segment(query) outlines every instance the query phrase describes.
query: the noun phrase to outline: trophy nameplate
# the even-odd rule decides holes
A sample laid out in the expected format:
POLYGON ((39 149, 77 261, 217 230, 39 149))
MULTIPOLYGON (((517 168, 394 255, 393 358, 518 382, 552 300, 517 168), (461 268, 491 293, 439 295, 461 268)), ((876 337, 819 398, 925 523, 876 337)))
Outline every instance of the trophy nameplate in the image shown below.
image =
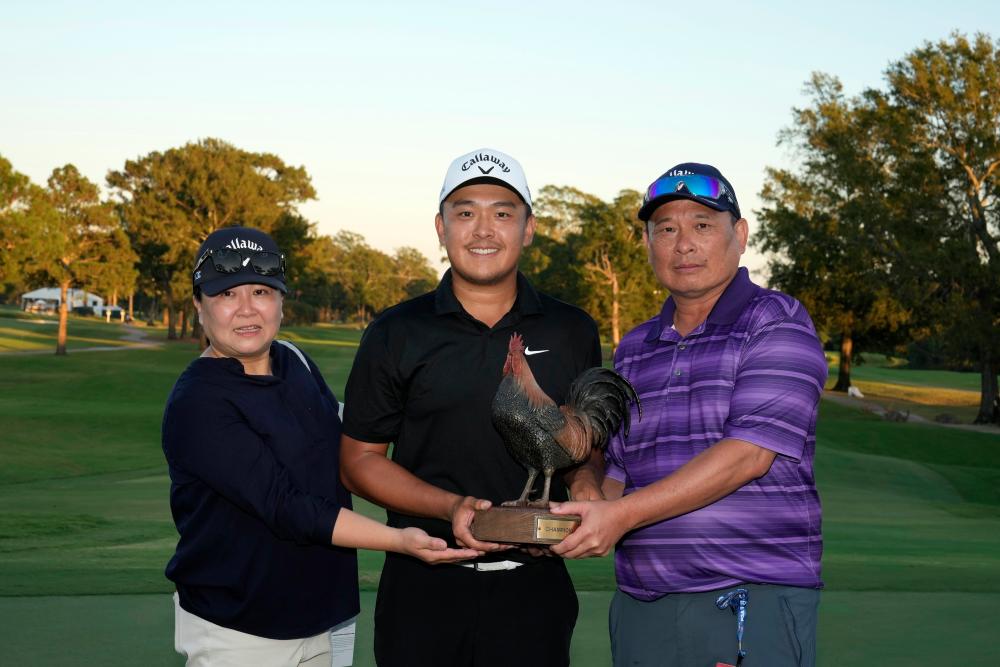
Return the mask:
POLYGON ((486 510, 476 510, 471 529, 473 536, 479 541, 509 544, 556 544, 575 530, 581 522, 580 515, 556 515, 545 509, 525 507, 494 507, 486 510))

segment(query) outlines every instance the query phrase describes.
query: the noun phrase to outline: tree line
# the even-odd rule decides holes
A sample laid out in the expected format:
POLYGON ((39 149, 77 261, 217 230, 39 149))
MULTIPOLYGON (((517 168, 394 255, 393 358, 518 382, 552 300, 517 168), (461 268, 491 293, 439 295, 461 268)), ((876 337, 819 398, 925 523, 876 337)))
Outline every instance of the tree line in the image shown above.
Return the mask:
POLYGON ((249 152, 217 139, 207 139, 161 152, 152 152, 106 174, 107 198, 71 164, 55 169, 44 187, 32 183, 0 154, 0 287, 7 301, 25 289, 55 283, 62 293, 57 353, 65 354, 67 290, 73 286, 104 295, 110 305, 137 293, 164 308, 170 339, 198 334, 191 303, 191 272, 198 246, 216 228, 238 224, 260 228, 272 235, 288 257, 286 321, 308 322, 350 319, 364 321, 391 304, 433 288, 438 278, 428 259, 413 248, 399 248, 391 255, 371 247, 360 234, 345 231, 331 236, 317 234, 315 225, 302 216, 297 207, 316 196, 305 168, 288 166, 274 154, 249 152))
MULTIPOLYGON (((65 354, 67 290, 74 286, 104 295, 110 305, 136 294, 164 309, 168 339, 199 335, 191 303, 190 273, 197 249, 207 235, 219 227, 238 224, 260 228, 272 235, 286 254, 288 293, 285 306, 286 322, 349 321, 363 323, 393 304, 433 289, 438 276, 425 255, 407 246, 389 254, 369 246, 362 235, 348 230, 322 236, 297 208, 316 196, 306 169, 287 165, 276 155, 246 151, 218 139, 206 139, 127 161, 121 169, 107 172, 106 197, 71 164, 55 169, 45 187, 33 184, 0 154, 0 240, 5 250, 0 260, 0 286, 7 301, 25 289, 54 283, 62 290, 57 354, 65 354)), ((648 316, 665 297, 646 268, 641 227, 635 216, 642 196, 626 189, 611 203, 572 188, 546 186, 534 204, 539 229, 535 244, 525 253, 522 269, 541 289, 592 312, 615 346, 626 330, 648 316)))
MULTIPOLYGON (((887 67, 884 88, 868 88, 849 98, 835 75, 816 73, 806 85, 808 106, 793 110, 793 123, 779 134, 779 144, 790 148, 791 166, 767 168, 754 244, 769 257, 770 284, 805 303, 824 339, 841 350, 837 390, 850 387, 851 365, 864 350, 906 355, 913 365, 975 369, 983 380, 978 422, 1000 423, 1000 325, 1000 47, 986 35, 954 36, 923 45, 887 67)), ((345 320, 364 322, 394 303, 434 288, 438 277, 426 258, 412 247, 389 254, 372 248, 354 231, 321 236, 297 208, 316 196, 306 169, 287 165, 274 154, 248 152, 217 139, 207 139, 134 159, 106 176, 107 198, 71 165, 55 169, 45 186, 36 186, 0 155, 0 287, 7 298, 24 287, 56 282, 61 288, 82 287, 116 298, 135 292, 155 299, 167 309, 169 337, 185 336, 192 324, 190 271, 197 247, 212 230, 235 223, 269 231, 289 257, 286 320, 303 322, 345 320)), ((522 255, 521 270, 542 290, 590 311, 613 347, 628 329, 656 314, 666 295, 649 270, 637 214, 642 195, 625 189, 609 202, 571 187, 548 185, 534 199, 538 226, 534 242, 522 255)), ((61 317, 60 349, 64 350, 65 317, 61 317)))

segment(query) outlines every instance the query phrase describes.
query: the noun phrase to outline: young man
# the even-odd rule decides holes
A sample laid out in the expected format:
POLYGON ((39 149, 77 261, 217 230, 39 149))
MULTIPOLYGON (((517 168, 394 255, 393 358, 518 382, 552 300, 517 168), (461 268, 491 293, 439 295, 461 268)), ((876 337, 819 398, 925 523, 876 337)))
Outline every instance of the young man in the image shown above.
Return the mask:
POLYGON ((792 297, 754 285, 739 264, 749 233, 730 183, 710 165, 688 163, 675 166, 650 185, 638 217, 646 224, 644 239, 655 276, 671 292, 660 314, 627 334, 616 352, 615 366, 639 392, 644 412, 626 438, 615 437, 610 444, 603 490, 608 501, 563 504, 556 512, 583 514, 582 527, 551 550, 569 558, 606 554, 615 544, 618 588, 610 609, 614 665, 709 665, 737 662, 737 617, 715 605, 726 594, 738 604, 745 591, 746 613, 742 647, 748 651, 744 666, 813 665, 822 548, 819 500, 813 477, 816 415, 828 368, 820 344, 806 309, 792 297))
MULTIPOLYGON (((490 419, 491 402, 500 383, 510 337, 515 331, 523 336, 533 374, 546 394, 561 403, 572 380, 585 369, 602 363, 596 324, 583 311, 536 292, 516 267, 522 249, 531 243, 535 225, 528 186, 518 161, 496 150, 483 149, 458 157, 447 170, 434 226, 452 264, 435 291, 386 310, 365 332, 346 389, 341 466, 345 486, 387 508, 390 526, 418 526, 437 536, 482 552, 476 561, 434 569, 408 557, 387 557, 382 573, 375 613, 375 656, 381 667, 453 666, 568 665, 570 639, 578 611, 575 592, 561 559, 535 556, 506 546, 476 541, 469 530, 474 510, 517 498, 528 473, 511 458, 490 419), (392 459, 387 459, 388 444, 393 443, 392 459)), ((572 482, 573 497, 594 498, 600 492, 592 478, 580 473, 572 482)), ((552 497, 567 498, 565 485, 554 481, 552 497)))

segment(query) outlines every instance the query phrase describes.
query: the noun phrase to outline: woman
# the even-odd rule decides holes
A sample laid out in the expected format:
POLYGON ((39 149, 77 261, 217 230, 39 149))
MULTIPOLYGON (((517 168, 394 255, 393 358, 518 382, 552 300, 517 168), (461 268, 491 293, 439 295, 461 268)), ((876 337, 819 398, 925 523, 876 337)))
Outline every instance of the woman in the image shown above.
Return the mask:
POLYGON ((175 584, 175 648, 193 665, 349 665, 353 651, 353 620, 359 611, 356 548, 398 551, 432 562, 450 562, 478 556, 475 550, 455 549, 417 529, 396 530, 351 511, 350 496, 340 483, 338 466, 340 430, 337 403, 314 363, 295 347, 275 339, 283 313, 284 259, 274 241, 260 230, 234 227, 214 231, 201 246, 193 272, 194 304, 210 345, 180 376, 168 400, 163 420, 163 444, 171 479, 171 509, 181 539, 165 573, 175 584))

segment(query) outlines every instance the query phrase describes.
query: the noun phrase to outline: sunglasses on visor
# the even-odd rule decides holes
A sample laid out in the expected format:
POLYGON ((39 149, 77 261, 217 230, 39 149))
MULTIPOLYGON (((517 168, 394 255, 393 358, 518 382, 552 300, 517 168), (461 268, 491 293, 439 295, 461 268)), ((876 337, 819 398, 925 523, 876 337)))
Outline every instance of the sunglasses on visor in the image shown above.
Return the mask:
POLYGON ((696 196, 714 200, 718 200, 729 193, 726 187, 719 179, 710 176, 698 175, 686 175, 684 176, 673 176, 663 177, 652 183, 647 190, 646 201, 650 201, 662 196, 683 192, 696 196))
POLYGON ((208 250, 198 261, 192 272, 196 272, 203 263, 210 258, 216 271, 225 274, 231 274, 241 272, 248 264, 257 275, 272 276, 283 274, 285 270, 284 255, 265 251, 253 252, 246 256, 235 250, 226 248, 208 250))

